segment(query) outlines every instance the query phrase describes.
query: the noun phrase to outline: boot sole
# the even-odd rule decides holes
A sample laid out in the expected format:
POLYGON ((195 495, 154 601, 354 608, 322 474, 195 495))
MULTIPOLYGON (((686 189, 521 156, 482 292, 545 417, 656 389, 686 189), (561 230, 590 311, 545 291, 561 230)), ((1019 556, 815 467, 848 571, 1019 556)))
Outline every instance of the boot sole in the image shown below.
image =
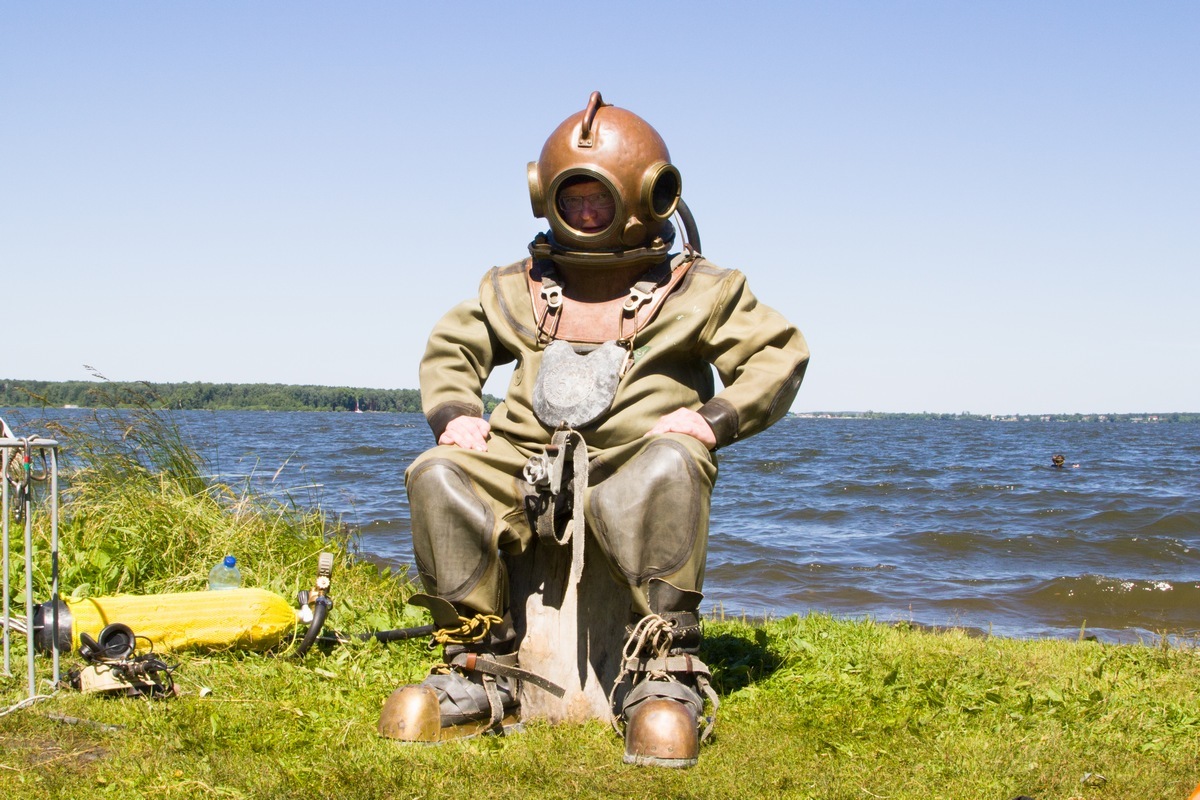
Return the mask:
POLYGON ((652 766, 668 768, 689 768, 698 765, 698 758, 684 758, 676 759, 626 754, 623 757, 623 763, 639 766, 652 766))

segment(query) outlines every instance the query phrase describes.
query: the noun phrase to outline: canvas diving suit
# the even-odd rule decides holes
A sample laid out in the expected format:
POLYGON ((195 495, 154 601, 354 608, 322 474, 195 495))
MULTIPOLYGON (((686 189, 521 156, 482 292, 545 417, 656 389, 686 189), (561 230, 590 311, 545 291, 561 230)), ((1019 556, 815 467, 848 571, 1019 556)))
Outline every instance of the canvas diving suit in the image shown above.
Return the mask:
MULTIPOLYGON (((720 268, 701 257, 679 254, 658 265, 660 299, 636 312, 627 369, 617 383, 609 410, 580 430, 587 444, 590 477, 584 500, 587 528, 606 554, 613 575, 629 588, 633 617, 649 613, 645 590, 651 578, 662 578, 680 589, 699 591, 703 582, 711 491, 718 471, 715 457, 697 439, 681 434, 643 437, 661 416, 680 408, 696 409, 712 427, 719 448, 763 430, 787 413, 803 377, 809 354, 803 335, 777 312, 757 301, 741 272, 720 268), (713 367, 724 388, 715 391, 713 367)), ((459 304, 436 324, 419 372, 423 406, 436 438, 455 416, 482 416, 481 387, 494 367, 516 361, 505 399, 492 413, 487 453, 441 445, 420 456, 405 473, 412 513, 415 561, 427 593, 476 612, 503 615, 508 603, 505 571, 498 551, 522 553, 534 539, 525 500, 533 492, 522 476, 522 466, 549 443, 554 430, 534 415, 534 388, 548 341, 538 325, 546 313, 541 284, 553 265, 529 258, 488 272, 480 285, 478 298, 459 304)), ((576 340, 572 346, 583 353, 600 343, 576 340)))

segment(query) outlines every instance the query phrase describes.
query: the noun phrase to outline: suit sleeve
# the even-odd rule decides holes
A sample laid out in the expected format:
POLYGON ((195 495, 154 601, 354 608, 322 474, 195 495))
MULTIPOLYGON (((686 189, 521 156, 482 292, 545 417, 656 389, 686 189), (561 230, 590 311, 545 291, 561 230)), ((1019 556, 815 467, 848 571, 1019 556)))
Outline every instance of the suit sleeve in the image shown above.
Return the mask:
POLYGON ((787 413, 797 393, 809 359, 808 345, 800 331, 775 310, 760 303, 750 290, 743 274, 732 270, 725 281, 701 338, 701 355, 714 366, 724 388, 698 410, 714 430, 718 448, 759 432, 780 419, 787 413))
POLYGON ((484 412, 482 396, 483 385, 494 367, 514 359, 498 341, 479 300, 475 299, 458 304, 438 322, 430 336, 420 367, 419 375, 423 411, 437 440, 449 422, 459 416, 482 417, 484 412))

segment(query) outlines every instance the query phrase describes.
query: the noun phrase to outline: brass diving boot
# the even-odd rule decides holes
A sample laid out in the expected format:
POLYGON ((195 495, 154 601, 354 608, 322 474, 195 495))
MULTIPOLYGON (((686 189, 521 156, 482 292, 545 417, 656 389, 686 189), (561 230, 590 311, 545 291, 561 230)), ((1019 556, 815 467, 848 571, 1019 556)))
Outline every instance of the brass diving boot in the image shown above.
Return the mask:
POLYGON ((461 615, 451 603, 441 598, 418 594, 409 601, 431 610, 436 628, 431 647, 443 644, 445 663, 437 665, 421 683, 402 686, 392 693, 384 703, 378 726, 380 736, 409 742, 436 742, 485 734, 500 734, 517 727, 519 675, 516 653, 497 655, 495 651, 512 648, 514 637, 511 622, 494 615, 477 614, 469 618, 461 615))
POLYGON ((611 696, 615 698, 619 687, 628 677, 631 687, 622 701, 617 724, 624 721, 625 764, 685 768, 697 765, 700 743, 711 734, 719 701, 711 686, 709 669, 697 656, 700 639, 698 608, 701 596, 699 592, 682 590, 662 580, 651 579, 648 600, 653 613, 642 618, 630 629, 625 648, 623 669, 611 696), (712 716, 704 717, 704 699, 701 692, 712 702, 712 716))
POLYGON ((698 711, 702 710, 702 700, 697 692, 677 682, 645 680, 636 687, 649 687, 637 701, 625 704, 622 712, 626 718, 624 763, 646 766, 657 766, 680 768, 695 766, 698 762, 700 740, 698 711), (667 697, 668 692, 686 696, 667 697))

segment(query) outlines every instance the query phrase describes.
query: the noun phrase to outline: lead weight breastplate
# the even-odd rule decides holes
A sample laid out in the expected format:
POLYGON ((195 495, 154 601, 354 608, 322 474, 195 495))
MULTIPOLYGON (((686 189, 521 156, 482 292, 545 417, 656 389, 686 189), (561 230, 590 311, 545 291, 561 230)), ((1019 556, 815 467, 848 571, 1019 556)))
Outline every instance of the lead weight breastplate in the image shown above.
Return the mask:
POLYGON ((609 409, 613 401, 623 368, 629 355, 628 350, 614 341, 608 341, 585 354, 578 354, 567 341, 557 340, 546 346, 533 390, 533 409, 539 420, 548 427, 556 428, 564 424, 571 428, 578 428, 593 422, 609 409))

